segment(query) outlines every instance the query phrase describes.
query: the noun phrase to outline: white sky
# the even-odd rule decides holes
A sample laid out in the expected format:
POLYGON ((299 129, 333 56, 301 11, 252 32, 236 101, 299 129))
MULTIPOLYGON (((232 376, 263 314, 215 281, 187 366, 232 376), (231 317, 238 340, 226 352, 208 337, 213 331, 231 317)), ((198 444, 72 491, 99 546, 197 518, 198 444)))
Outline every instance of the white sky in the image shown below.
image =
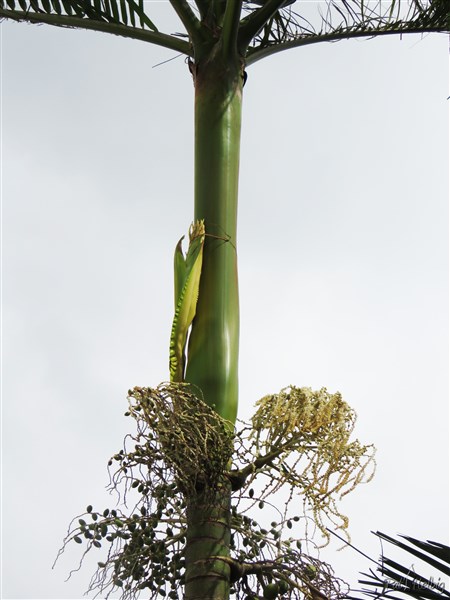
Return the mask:
MULTIPOLYGON (((448 37, 432 35, 312 46, 277 55, 250 67, 244 102, 238 243, 241 299, 240 417, 249 417, 256 399, 289 384, 340 391, 358 413, 357 436, 378 447, 378 474, 372 483, 353 492, 343 505, 351 520, 352 543, 376 558, 380 549, 371 529, 448 543, 448 69, 448 37)), ((100 509, 115 503, 105 492, 107 459, 119 449, 132 420, 125 419, 126 391, 135 385, 155 385, 168 378, 168 343, 172 314, 172 254, 178 238, 186 232, 193 215, 193 84, 182 58, 151 68, 174 55, 164 49, 103 34, 3 22, 2 34, 3 361, 3 533, 2 598, 20 599, 81 599, 91 575, 89 564, 66 584, 64 578, 80 557, 75 547, 52 572, 50 568, 70 519, 91 503, 100 509)), ((342 578, 355 582, 368 563, 350 550, 336 554, 336 544, 322 553, 342 578)), ((160 2, 153 15, 169 8, 160 2)))

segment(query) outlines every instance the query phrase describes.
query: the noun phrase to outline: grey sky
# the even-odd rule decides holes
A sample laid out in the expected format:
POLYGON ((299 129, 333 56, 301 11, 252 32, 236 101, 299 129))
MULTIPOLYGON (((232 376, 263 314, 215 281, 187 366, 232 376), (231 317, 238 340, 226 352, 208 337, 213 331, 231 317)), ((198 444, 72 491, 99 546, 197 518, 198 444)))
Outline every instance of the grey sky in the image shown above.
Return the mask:
MULTIPOLYGON (((241 300, 240 417, 249 417, 256 399, 290 384, 340 391, 358 413, 357 436, 378 447, 378 470, 375 480, 347 497, 343 505, 350 518, 353 543, 376 557, 380 549, 370 529, 448 542, 448 39, 430 35, 312 46, 279 55, 250 67, 245 87, 238 240, 241 300)), ((3 598, 81 598, 91 573, 88 565, 67 584, 63 579, 79 558, 78 548, 68 552, 54 572, 50 568, 69 521, 90 503, 102 509, 115 503, 105 492, 107 458, 119 449, 132 420, 125 419, 126 391, 135 385, 155 385, 168 378, 168 340, 172 315, 172 253, 192 218, 193 84, 182 58, 152 69, 174 53, 142 43, 95 33, 2 23, 3 362, 3 598)), ((354 581, 367 564, 350 550, 336 554, 336 544, 322 552, 342 577, 354 581)), ((167 7, 155 3, 158 15, 167 7)))

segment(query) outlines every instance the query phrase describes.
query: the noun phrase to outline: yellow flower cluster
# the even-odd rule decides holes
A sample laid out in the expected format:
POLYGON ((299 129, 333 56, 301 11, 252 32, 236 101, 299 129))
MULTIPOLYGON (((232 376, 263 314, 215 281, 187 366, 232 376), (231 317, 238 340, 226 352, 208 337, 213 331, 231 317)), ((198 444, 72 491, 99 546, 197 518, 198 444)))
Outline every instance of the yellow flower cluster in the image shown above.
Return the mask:
POLYGON ((311 511, 316 524, 328 540, 329 536, 325 523, 325 516, 344 531, 348 525, 348 518, 337 509, 337 501, 361 483, 371 481, 375 468, 375 448, 371 445, 363 445, 357 440, 350 441, 356 419, 356 413, 343 399, 340 393, 330 393, 324 388, 314 392, 311 388, 290 386, 275 394, 267 395, 257 402, 257 409, 252 419, 252 430, 248 436, 252 443, 251 452, 260 468, 255 470, 248 485, 262 472, 270 473, 269 483, 264 492, 265 498, 285 486, 290 487, 290 497, 298 492, 303 499, 305 513, 311 511))

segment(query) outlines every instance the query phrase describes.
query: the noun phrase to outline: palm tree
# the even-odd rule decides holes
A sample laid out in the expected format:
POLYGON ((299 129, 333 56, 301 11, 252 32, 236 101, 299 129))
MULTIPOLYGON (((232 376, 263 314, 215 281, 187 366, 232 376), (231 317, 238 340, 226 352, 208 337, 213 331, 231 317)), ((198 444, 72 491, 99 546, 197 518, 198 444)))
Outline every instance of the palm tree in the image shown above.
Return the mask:
MULTIPOLYGON (((178 282, 173 333, 171 359, 175 361, 172 380, 180 384, 188 383, 227 424, 223 429, 218 421, 212 428, 218 431, 217 446, 234 426, 238 403, 238 383, 237 379, 239 324, 238 287, 236 249, 237 206, 242 96, 248 68, 259 60, 280 51, 315 43, 359 37, 420 32, 442 32, 450 30, 450 14, 447 0, 416 0, 408 5, 396 0, 386 3, 350 0, 330 0, 323 15, 314 16, 305 11, 301 1, 261 0, 252 3, 239 0, 197 0, 193 6, 185 0, 171 0, 171 5, 185 27, 183 33, 171 35, 160 31, 141 0, 1 0, 0 16, 14 20, 48 24, 61 27, 90 29, 136 39, 169 48, 186 56, 195 86, 195 194, 194 223, 191 233, 191 260, 188 254, 185 264, 178 251, 175 258, 183 275, 175 277, 178 282), (188 327, 190 327, 189 346, 185 349, 188 327)), ((260 463, 250 461, 251 468, 244 467, 215 484, 215 497, 206 499, 204 481, 187 496, 186 598, 227 598, 236 565, 230 561, 230 497, 232 489, 239 489, 252 475, 253 469, 272 464, 278 456, 267 452, 260 463)), ((150 415, 149 393, 138 390, 131 394, 150 415)), ((174 411, 179 416, 181 408, 173 401, 174 411)), ((211 426, 209 415, 205 422, 206 429, 211 426)))
POLYGON ((252 2, 216 0, 198 0, 193 7, 185 0, 171 0, 171 4, 186 29, 182 34, 171 35, 161 32, 146 11, 143 0, 1 0, 0 17, 34 23, 46 23, 62 27, 91 29, 140 40, 166 47, 186 55, 195 85, 195 198, 194 221, 205 220, 206 238, 197 311, 190 338, 185 379, 200 388, 207 403, 213 405, 220 415, 234 423, 237 411, 238 391, 237 377, 239 321, 236 251, 236 226, 242 94, 247 68, 263 58, 284 50, 316 43, 343 39, 400 33, 448 31, 450 27, 450 15, 447 0, 416 0, 406 7, 397 0, 385 4, 351 0, 328 1, 326 13, 318 18, 303 15, 300 3, 272 0, 252 2))

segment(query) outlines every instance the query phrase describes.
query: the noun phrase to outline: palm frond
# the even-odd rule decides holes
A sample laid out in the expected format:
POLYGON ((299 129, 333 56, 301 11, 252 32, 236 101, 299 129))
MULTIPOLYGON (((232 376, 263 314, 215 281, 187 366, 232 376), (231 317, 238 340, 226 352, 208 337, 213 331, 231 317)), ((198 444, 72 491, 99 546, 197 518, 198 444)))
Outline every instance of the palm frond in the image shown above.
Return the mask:
MULTIPOLYGON (((450 599, 450 593, 445 587, 444 581, 440 577, 436 580, 431 576, 426 576, 416 571, 413 563, 402 564, 383 555, 378 559, 378 566, 376 571, 370 569, 369 573, 361 573, 366 578, 358 582, 367 587, 361 589, 358 596, 352 595, 347 596, 348 600, 360 600, 362 596, 378 599, 402 600, 406 597, 411 597, 417 600, 446 600, 450 599)), ((374 532, 379 539, 387 542, 403 550, 413 557, 420 559, 423 563, 420 568, 424 570, 424 565, 431 567, 444 576, 450 576, 450 547, 440 543, 428 540, 424 542, 408 536, 399 536, 409 543, 398 540, 380 532, 374 532)))
MULTIPOLYGON (((415 32, 423 33, 430 32, 450 32, 450 4, 449 0, 368 0, 328 0, 324 3, 305 3, 300 0, 288 3, 283 3, 262 28, 255 32, 248 48, 248 65, 270 54, 291 48, 323 41, 336 41, 340 39, 355 37, 369 37, 388 34, 415 32)), ((262 8, 254 8, 255 3, 247 2, 245 6, 248 13, 243 22, 243 30, 251 31, 253 16, 262 8)))
POLYGON ((141 28, 147 28, 154 32, 158 31, 156 26, 144 12, 144 0, 112 0, 0 0, 0 17, 12 17, 23 13, 24 19, 33 15, 62 15, 69 16, 76 15, 77 17, 102 22, 136 26, 137 21, 141 28))
POLYGON ((159 32, 157 27, 145 11, 144 0, 0 0, 0 20, 7 19, 18 21, 27 21, 33 23, 45 23, 61 27, 74 28, 81 28, 102 31, 150 42, 190 55, 190 47, 188 42, 180 37, 159 32))

